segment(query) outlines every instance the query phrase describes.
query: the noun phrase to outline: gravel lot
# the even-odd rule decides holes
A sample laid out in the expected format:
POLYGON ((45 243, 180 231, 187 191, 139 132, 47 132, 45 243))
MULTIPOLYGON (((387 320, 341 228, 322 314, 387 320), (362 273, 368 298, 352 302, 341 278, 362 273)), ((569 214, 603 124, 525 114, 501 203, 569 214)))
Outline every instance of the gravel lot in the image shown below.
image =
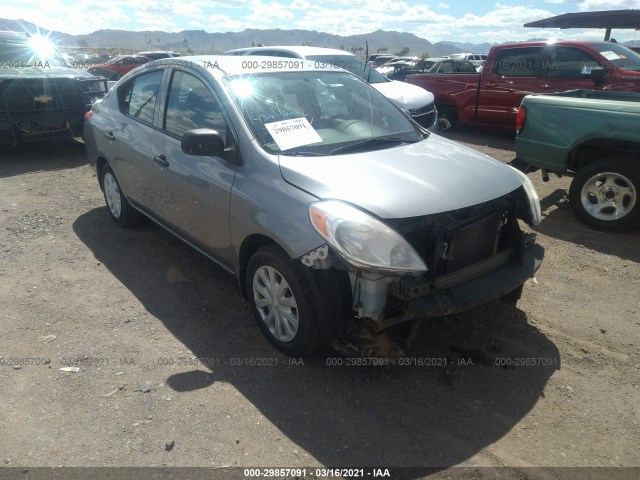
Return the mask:
MULTIPOLYGON (((551 467, 640 467, 640 304, 640 232, 615 235, 594 231, 580 224, 568 206, 566 177, 543 184, 538 173, 530 175, 540 192, 545 220, 536 230, 547 257, 535 280, 529 281, 517 309, 498 302, 461 314, 423 324, 412 353, 424 366, 353 366, 329 348, 297 363, 276 352, 260 334, 232 277, 148 221, 135 229, 120 229, 111 221, 81 142, 43 143, 0 154, 0 427, 0 464, 7 466, 95 466, 296 467, 313 466, 546 467, 519 471, 518 478, 555 478, 551 467), (80 367, 78 372, 60 371, 64 367, 80 367)), ((506 162, 513 158, 513 136, 477 130, 462 130, 444 134, 506 162)), ((626 478, 636 478, 640 471, 628 469, 626 478)))

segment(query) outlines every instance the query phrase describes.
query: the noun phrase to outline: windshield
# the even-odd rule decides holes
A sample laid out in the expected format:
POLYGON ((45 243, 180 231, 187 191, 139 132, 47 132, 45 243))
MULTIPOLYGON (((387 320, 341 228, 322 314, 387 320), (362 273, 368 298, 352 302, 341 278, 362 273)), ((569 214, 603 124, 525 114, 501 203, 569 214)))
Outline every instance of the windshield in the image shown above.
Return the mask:
POLYGON ((350 73, 335 71, 277 72, 228 77, 225 82, 235 102, 261 146, 270 153, 289 155, 331 155, 336 149, 362 143, 366 149, 386 148, 394 143, 422 141, 422 134, 409 118, 377 91, 350 73), (379 141, 363 143, 372 139, 382 139, 390 142, 379 141))
POLYGON ((61 67, 68 67, 67 63, 49 40, 44 37, 36 35, 32 36, 22 35, 9 35, 0 37, 0 68, 23 68, 27 67, 38 68, 61 67))
POLYGON ((360 58, 354 55, 341 55, 311 55, 306 57, 307 59, 320 63, 319 68, 322 68, 322 64, 327 64, 339 67, 349 71, 371 84, 387 82, 389 81, 381 74, 360 58))
POLYGON ((637 53, 619 44, 606 42, 591 45, 614 66, 628 70, 635 71, 640 71, 640 55, 637 53))

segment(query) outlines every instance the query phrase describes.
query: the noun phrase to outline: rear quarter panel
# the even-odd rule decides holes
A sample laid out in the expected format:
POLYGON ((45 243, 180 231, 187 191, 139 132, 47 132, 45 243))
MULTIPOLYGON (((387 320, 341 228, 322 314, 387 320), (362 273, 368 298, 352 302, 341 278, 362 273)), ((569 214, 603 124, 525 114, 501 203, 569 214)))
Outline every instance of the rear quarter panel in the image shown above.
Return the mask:
POLYGON ((640 102, 634 101, 610 100, 566 97, 549 95, 526 96, 521 105, 527 109, 526 123, 522 131, 516 138, 516 155, 519 160, 538 167, 560 172, 566 170, 571 151, 578 146, 588 141, 603 139, 623 140, 640 143, 640 102))

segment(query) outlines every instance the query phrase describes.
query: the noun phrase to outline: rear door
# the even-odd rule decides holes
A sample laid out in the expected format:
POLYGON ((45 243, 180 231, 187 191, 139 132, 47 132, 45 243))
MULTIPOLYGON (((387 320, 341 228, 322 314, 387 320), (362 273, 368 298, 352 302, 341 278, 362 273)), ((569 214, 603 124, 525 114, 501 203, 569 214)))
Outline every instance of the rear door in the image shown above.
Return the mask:
POLYGON ((517 111, 523 97, 536 92, 540 67, 540 55, 543 47, 528 47, 505 48, 500 51, 494 65, 485 64, 481 79, 478 97, 477 120, 480 125, 489 125, 510 128, 514 128, 517 111))
POLYGON ((200 248, 224 261, 230 258, 229 210, 231 190, 238 165, 236 155, 237 149, 233 130, 218 96, 205 79, 196 72, 185 68, 177 68, 172 71, 162 117, 160 121, 161 129, 155 131, 152 139, 150 155, 156 174, 154 210, 163 222, 200 248), (208 157, 187 155, 181 151, 181 139, 184 132, 197 128, 216 129, 225 139, 229 154, 222 157, 208 157))
POLYGON ((152 180, 150 176, 149 151, 151 138, 154 131, 153 125, 156 113, 157 101, 164 70, 156 69, 139 75, 131 79, 124 84, 117 87, 118 102, 121 116, 117 122, 111 122, 102 126, 105 144, 100 150, 110 152, 109 162, 113 169, 125 195, 137 204, 147 209, 151 206, 154 193, 150 191, 152 180))

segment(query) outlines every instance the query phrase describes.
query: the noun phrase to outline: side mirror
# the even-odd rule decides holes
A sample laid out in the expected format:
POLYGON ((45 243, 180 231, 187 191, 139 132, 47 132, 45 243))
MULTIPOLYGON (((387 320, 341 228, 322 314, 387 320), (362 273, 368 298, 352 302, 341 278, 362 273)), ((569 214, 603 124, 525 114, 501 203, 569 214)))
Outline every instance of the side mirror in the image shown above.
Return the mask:
POLYGON ((181 142, 181 149, 183 153, 196 156, 222 156, 225 151, 225 146, 223 138, 217 131, 204 128, 190 130, 184 133, 181 142))
POLYGON ((595 84, 603 84, 606 80, 606 70, 603 68, 596 68, 584 67, 581 72, 583 77, 591 78, 595 84))

